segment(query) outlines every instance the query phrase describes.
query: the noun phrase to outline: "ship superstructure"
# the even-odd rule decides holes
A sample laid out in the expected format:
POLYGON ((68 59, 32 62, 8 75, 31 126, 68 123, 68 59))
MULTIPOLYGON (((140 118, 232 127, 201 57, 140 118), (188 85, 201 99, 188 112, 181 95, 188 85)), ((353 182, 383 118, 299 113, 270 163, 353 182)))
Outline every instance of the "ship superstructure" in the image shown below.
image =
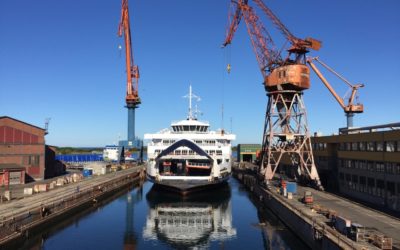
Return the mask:
POLYGON ((187 119, 176 122, 172 122, 171 127, 154 134, 145 134, 144 139, 150 140, 147 146, 148 163, 147 166, 147 178, 154 183, 174 188, 184 192, 188 191, 194 188, 205 186, 212 184, 218 184, 228 180, 231 174, 231 141, 235 140, 236 136, 226 132, 222 129, 215 131, 209 131, 210 126, 208 122, 201 121, 197 120, 196 112, 192 112, 192 98, 199 98, 193 94, 190 85, 189 100, 189 113, 187 119))

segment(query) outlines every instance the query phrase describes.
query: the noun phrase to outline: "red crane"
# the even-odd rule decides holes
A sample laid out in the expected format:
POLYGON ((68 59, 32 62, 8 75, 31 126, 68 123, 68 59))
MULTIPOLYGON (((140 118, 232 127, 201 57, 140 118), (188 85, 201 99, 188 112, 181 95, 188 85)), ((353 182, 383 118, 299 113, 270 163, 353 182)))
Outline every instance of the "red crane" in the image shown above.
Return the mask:
POLYGON ((244 19, 254 52, 264 79, 264 86, 268 96, 268 104, 265 118, 263 140, 259 172, 264 178, 267 184, 273 177, 284 155, 287 154, 293 166, 298 167, 297 172, 302 179, 311 181, 321 188, 320 180, 315 166, 312 152, 311 141, 306 118, 306 110, 303 102, 302 91, 310 88, 310 71, 306 63, 306 55, 310 49, 319 50, 322 43, 312 38, 300 39, 293 35, 270 9, 260 0, 252 0, 258 7, 272 22, 281 32, 290 44, 285 57, 276 49, 272 38, 253 8, 249 4, 249 0, 231 1, 228 28, 223 46, 230 44, 241 20, 244 19))
POLYGON ((262 23, 252 7, 249 5, 248 0, 239 0, 237 2, 232 0, 229 18, 231 23, 228 27, 226 37, 223 46, 231 44, 235 32, 242 18, 244 18, 247 28, 248 33, 251 39, 253 49, 257 59, 263 77, 266 90, 271 91, 276 90, 280 84, 284 90, 286 85, 286 89, 292 89, 303 90, 309 88, 309 70, 306 64, 306 59, 305 55, 310 51, 308 49, 319 50, 321 46, 321 42, 312 38, 301 39, 296 37, 289 31, 272 11, 260 0, 252 0, 267 16, 282 33, 291 45, 288 50, 288 55, 283 58, 280 51, 276 50, 274 43, 269 33, 262 23))
POLYGON ((118 29, 118 36, 122 37, 124 33, 126 63, 127 81, 126 104, 128 108, 136 108, 141 102, 138 92, 138 88, 139 70, 138 66, 134 64, 132 48, 131 39, 131 33, 130 28, 129 15, 128 0, 122 0, 121 18, 118 29))
POLYGON ((362 113, 364 110, 363 104, 359 103, 356 103, 357 92, 359 88, 364 87, 364 84, 352 84, 342 76, 320 60, 319 58, 316 57, 312 58, 307 58, 307 62, 333 96, 345 112, 347 119, 347 128, 353 127, 353 117, 355 113, 362 113), (335 75, 339 78, 349 86, 349 94, 347 98, 341 98, 326 79, 313 62, 313 61, 317 61, 319 63, 329 71, 335 75), (348 100, 346 104, 344 99, 348 100))

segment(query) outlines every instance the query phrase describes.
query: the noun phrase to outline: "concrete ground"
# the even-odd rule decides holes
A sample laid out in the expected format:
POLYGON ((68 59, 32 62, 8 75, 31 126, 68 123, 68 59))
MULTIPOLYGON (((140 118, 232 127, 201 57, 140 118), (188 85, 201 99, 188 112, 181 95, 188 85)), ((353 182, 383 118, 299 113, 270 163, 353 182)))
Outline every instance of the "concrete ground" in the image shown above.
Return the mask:
POLYGON ((318 191, 312 188, 306 187, 298 186, 298 194, 293 198, 296 199, 300 198, 305 191, 311 191, 314 199, 314 203, 331 210, 335 210, 337 214, 356 223, 360 224, 367 228, 374 229, 393 239, 393 245, 399 247, 400 247, 400 219, 386 214, 341 197, 324 192, 318 191))

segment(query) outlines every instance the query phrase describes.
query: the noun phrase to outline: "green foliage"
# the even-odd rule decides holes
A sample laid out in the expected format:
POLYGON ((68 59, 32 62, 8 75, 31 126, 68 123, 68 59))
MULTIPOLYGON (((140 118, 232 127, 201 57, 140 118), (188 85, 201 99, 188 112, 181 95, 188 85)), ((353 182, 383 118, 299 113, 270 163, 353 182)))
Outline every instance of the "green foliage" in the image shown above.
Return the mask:
POLYGON ((83 148, 65 147, 57 147, 56 149, 56 153, 59 154, 86 154, 91 153, 94 151, 98 152, 102 152, 102 148, 83 148))

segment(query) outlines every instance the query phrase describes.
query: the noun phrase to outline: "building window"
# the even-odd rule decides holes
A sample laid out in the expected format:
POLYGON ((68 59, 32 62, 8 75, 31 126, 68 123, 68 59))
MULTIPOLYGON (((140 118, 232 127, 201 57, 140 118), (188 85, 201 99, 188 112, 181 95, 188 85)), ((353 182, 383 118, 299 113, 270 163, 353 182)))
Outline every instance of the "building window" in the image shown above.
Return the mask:
POLYGON ((352 142, 352 150, 354 151, 358 151, 358 142, 352 142))
POLYGON ((375 179, 373 178, 368 178, 367 180, 368 182, 367 183, 369 187, 375 187, 375 179))
POLYGON ((376 165, 376 171, 379 172, 384 172, 385 170, 385 166, 383 162, 377 162, 376 165))
POLYGON ((377 142, 376 145, 376 151, 382 152, 384 149, 384 143, 382 142, 377 142))
POLYGON ((358 183, 358 176, 356 175, 352 175, 352 182, 354 183, 358 183))
POLYGON ((366 149, 366 142, 360 142, 359 145, 359 150, 361 151, 365 151, 366 149))
POLYGON ((339 174, 339 178, 340 180, 344 180, 344 173, 340 172, 339 174))
POLYGON ((397 146, 397 152, 400 152, 400 140, 396 142, 397 146))
POLYGON ((346 150, 349 151, 351 150, 351 144, 352 143, 348 142, 346 144, 346 150))
POLYGON ((395 150, 395 141, 388 141, 384 144, 386 144, 385 147, 386 145, 385 150, 387 152, 394 152, 395 150))
POLYGON ((40 156, 38 155, 30 155, 26 157, 26 164, 32 166, 39 166, 40 160, 40 156))
POLYGON ((387 182, 387 186, 388 196, 389 197, 393 195, 395 195, 395 183, 393 182, 387 182))
POLYGON ((365 170, 367 169, 367 165, 366 161, 360 161, 359 164, 360 169, 365 170))
POLYGON ((367 161, 367 170, 370 171, 374 171, 375 169, 374 170, 374 166, 373 162, 369 161, 367 161))
POLYGON ((345 149, 345 143, 340 143, 339 145, 339 149, 344 151, 345 149))
POLYGON ((360 184, 365 186, 366 184, 366 177, 362 176, 359 177, 360 184))
POLYGON ((367 151, 375 151, 375 142, 368 142, 367 145, 367 151))

